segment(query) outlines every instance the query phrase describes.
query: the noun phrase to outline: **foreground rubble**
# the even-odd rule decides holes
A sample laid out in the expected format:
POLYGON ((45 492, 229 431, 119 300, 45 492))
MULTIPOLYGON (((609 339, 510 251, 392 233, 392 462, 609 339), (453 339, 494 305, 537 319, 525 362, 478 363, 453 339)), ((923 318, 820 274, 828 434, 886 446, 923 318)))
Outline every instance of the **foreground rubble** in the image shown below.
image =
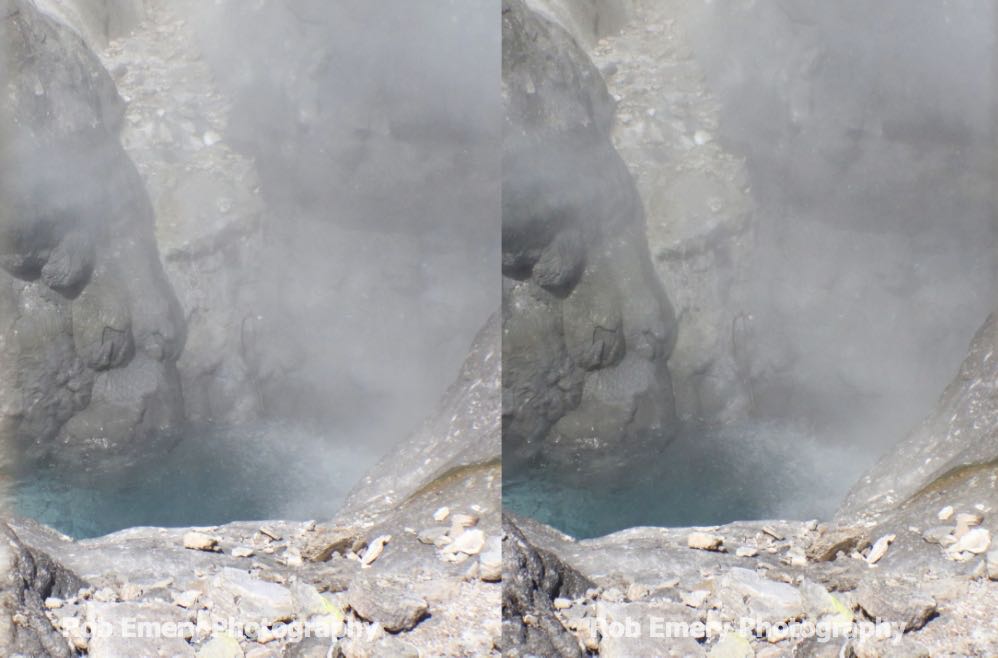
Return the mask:
POLYGON ((6 614, 0 617, 0 655, 135 658, 163 656, 274 658, 498 655, 500 636, 500 446, 498 317, 493 317, 479 334, 460 375, 433 416, 360 483, 341 514, 328 522, 254 522, 202 528, 132 528, 100 538, 75 541, 33 521, 14 519, 0 525, 8 540, 0 546, 0 597, 6 614), (419 469, 408 468, 418 457, 419 469))
POLYGON ((508 656, 545 655, 764 657, 797 656, 992 656, 998 654, 998 557, 992 545, 998 519, 998 477, 995 470, 996 435, 991 420, 998 406, 994 355, 998 342, 998 315, 993 314, 979 332, 959 373, 928 420, 856 485, 837 517, 829 523, 787 521, 751 522, 706 528, 633 528, 600 538, 579 541, 529 519, 506 517, 506 542, 516 545, 506 562, 505 583, 521 593, 504 595, 504 646, 508 656), (544 565, 543 578, 528 578, 539 563, 544 565), (527 606, 510 605, 517 595, 527 606), (939 459, 924 462, 929 452, 939 459))

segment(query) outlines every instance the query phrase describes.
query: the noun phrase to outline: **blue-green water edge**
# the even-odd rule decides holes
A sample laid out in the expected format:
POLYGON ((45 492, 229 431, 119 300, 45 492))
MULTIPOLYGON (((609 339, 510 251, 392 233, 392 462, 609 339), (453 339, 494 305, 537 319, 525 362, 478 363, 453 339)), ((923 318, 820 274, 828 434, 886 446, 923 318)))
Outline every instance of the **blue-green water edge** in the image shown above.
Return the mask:
POLYGON ((349 489, 374 462, 376 455, 301 428, 273 424, 242 427, 204 428, 187 433, 168 453, 151 458, 127 470, 86 479, 41 466, 16 480, 12 489, 15 513, 43 522, 74 538, 94 537, 133 526, 184 526, 213 525, 240 520, 283 519, 300 520, 329 518, 337 511, 349 489))
POLYGON ((742 520, 782 518, 805 519, 830 517, 855 479, 860 460, 867 459, 846 448, 824 446, 811 434, 799 428, 767 423, 685 430, 671 442, 661 441, 662 448, 648 454, 634 455, 624 473, 619 470, 606 475, 586 470, 584 465, 566 473, 565 466, 539 459, 526 468, 504 472, 503 505, 515 513, 537 519, 577 538, 595 537, 636 526, 682 527, 716 525, 742 520))

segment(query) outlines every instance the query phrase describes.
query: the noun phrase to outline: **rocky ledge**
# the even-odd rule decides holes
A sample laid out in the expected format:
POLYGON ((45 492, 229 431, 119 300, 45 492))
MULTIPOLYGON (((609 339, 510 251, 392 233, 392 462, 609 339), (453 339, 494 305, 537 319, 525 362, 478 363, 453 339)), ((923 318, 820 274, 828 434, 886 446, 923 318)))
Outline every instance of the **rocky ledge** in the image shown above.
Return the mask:
POLYGON ((459 377, 434 416, 362 482, 341 515, 327 522, 254 522, 204 528, 134 528, 96 539, 75 541, 30 520, 14 519, 0 525, 7 541, 0 545, 0 596, 5 614, 0 617, 0 656, 92 656, 108 658, 187 656, 202 658, 449 656, 499 656, 501 571, 500 494, 500 363, 497 316, 480 333, 459 377), (395 461, 409 462, 417 455, 422 468, 409 472, 395 461))
POLYGON ((835 520, 827 523, 791 521, 753 522, 706 528, 634 528, 600 538, 578 541, 531 520, 504 517, 504 555, 503 644, 506 655, 643 657, 660 656, 760 657, 803 656, 998 656, 998 553, 991 543, 998 526, 998 437, 993 420, 998 404, 994 355, 998 346, 998 315, 992 315, 977 335, 959 373, 925 423, 856 485, 835 520))

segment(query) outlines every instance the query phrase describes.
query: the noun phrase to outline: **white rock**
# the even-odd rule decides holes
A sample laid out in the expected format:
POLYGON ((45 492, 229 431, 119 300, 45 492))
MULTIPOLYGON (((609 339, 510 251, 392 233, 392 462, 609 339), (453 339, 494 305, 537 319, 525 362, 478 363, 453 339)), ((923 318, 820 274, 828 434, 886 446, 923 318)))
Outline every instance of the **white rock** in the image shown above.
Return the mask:
POLYGON ((640 601, 646 598, 650 593, 648 587, 640 583, 631 583, 628 587, 626 593, 626 597, 628 601, 640 601))
POLYGON ((554 599, 553 603, 553 607, 557 610, 563 610, 571 608, 573 604, 571 600, 563 597, 559 597, 554 599))
POLYGON ((954 512, 954 508, 951 506, 947 506, 938 511, 937 518, 942 521, 946 521, 953 517, 954 512))
POLYGON ((93 600, 100 602, 111 603, 118 601, 118 595, 114 590, 108 587, 98 589, 93 595, 93 600))
POLYGON ((484 547, 485 543, 485 537, 484 532, 479 529, 468 529, 459 535, 449 544, 444 548, 444 552, 452 554, 457 553, 463 553, 467 555, 476 555, 480 553, 484 547))
POLYGON ((253 549, 249 547, 241 546, 233 548, 231 553, 233 557, 242 558, 247 558, 251 557, 255 554, 253 549))
POLYGON ((700 146, 704 145, 712 141, 713 137, 707 131, 701 130, 697 130, 694 134, 693 139, 696 144, 700 146))
POLYGON ((717 551, 721 549, 723 545, 723 538, 719 536, 701 532, 693 532, 687 538, 687 544, 689 548, 701 550, 717 551))
POLYGON ((391 535, 383 535, 374 539, 368 547, 361 558, 362 567, 367 568, 380 557, 384 550, 385 546, 391 539, 391 535))
POLYGON ((172 598, 174 604, 185 609, 191 609, 196 606, 201 594, 198 590, 188 590, 181 593, 175 593, 172 598))
POLYGON ((947 550, 953 554, 966 553, 977 555, 985 553, 990 548, 991 542, 990 532, 984 528, 975 528, 970 530, 947 550))
POLYGON ((706 602, 710 595, 710 592, 706 590, 696 590, 689 593, 681 592, 680 597, 682 603, 692 608, 699 608, 706 602))
POLYGON ((749 558, 756 557, 759 553, 758 549, 748 546, 741 546, 736 551, 736 556, 742 558, 749 558))
POLYGON ((210 551, 216 551, 219 543, 218 538, 210 536, 200 532, 193 531, 186 533, 183 537, 183 544, 185 548, 193 550, 210 551))
POLYGON ((896 534, 890 534, 882 537, 875 542, 869 554, 866 558, 866 562, 871 566, 875 565, 878 562, 885 556, 891 543, 896 539, 896 534))
POLYGON ((445 506, 436 510, 433 515, 433 519, 438 522, 442 522, 446 520, 450 513, 450 509, 445 506))
POLYGON ((502 578, 502 561, 501 546, 497 538, 493 538, 490 542, 488 547, 479 555, 479 577, 486 582, 499 582, 502 578))
POLYGON ((45 599, 44 604, 45 608, 51 610, 62 608, 64 604, 64 600, 60 598, 54 597, 50 597, 45 599))
POLYGON ((204 145, 210 147, 222 141, 222 137, 215 131, 209 130, 204 133, 203 137, 203 141, 204 145))
POLYGON ((300 550, 295 547, 289 547, 282 556, 285 564, 290 567, 301 567, 304 563, 300 550))

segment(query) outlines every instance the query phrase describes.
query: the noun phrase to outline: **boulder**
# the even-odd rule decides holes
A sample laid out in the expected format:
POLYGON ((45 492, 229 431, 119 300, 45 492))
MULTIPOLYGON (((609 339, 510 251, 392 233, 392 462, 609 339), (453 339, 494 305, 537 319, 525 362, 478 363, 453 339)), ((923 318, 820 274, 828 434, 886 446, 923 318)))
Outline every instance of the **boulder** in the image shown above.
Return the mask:
POLYGON ((112 80, 83 39, 72 29, 43 11, 33 0, 12 0, 4 3, 5 19, 1 26, 4 101, 0 102, 0 132, 4 145, 0 163, 0 380, 0 437, 12 461, 51 456, 75 467, 130 463, 152 451, 151 439, 167 435, 182 422, 182 403, 176 364, 185 342, 185 324, 176 299, 162 269, 153 232, 153 213, 139 174, 117 139, 124 107, 112 80))
POLYGON ((504 457, 511 466, 544 450, 546 457, 562 460, 592 448, 604 452, 622 447, 624 441, 663 441, 674 430, 675 411, 667 362, 675 340, 675 321, 670 303, 653 270, 645 237, 642 204, 630 174, 610 140, 614 106, 599 72, 566 29, 529 9, 521 0, 503 2, 503 74, 506 133, 503 146, 502 243, 503 295, 503 403, 504 457))

